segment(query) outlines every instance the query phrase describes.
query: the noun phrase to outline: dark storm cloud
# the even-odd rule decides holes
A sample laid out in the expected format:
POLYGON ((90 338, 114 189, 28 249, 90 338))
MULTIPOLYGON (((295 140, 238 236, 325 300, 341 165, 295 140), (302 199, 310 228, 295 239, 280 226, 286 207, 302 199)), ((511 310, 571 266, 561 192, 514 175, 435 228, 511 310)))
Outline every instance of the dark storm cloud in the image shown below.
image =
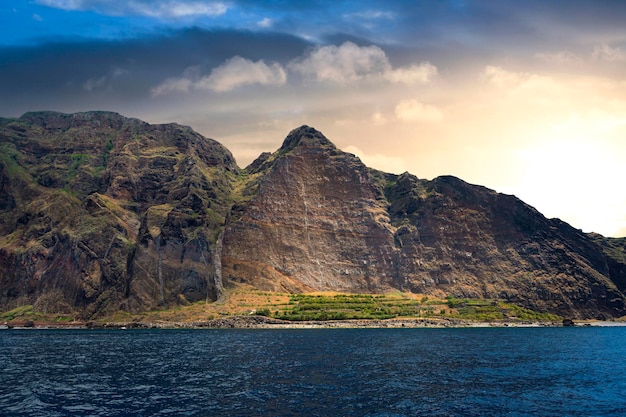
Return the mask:
POLYGON ((273 33, 257 33, 237 31, 207 31, 199 29, 191 29, 171 33, 167 36, 139 39, 122 42, 92 41, 59 42, 27 47, 13 47, 0 49, 0 61, 2 65, 0 81, 0 96, 8 98, 0 102, 0 114, 15 116, 32 109, 67 109, 102 108, 119 104, 126 106, 146 99, 152 87, 168 77, 179 75, 188 67, 197 66, 205 70, 214 67, 236 55, 253 60, 265 59, 279 62, 289 60, 301 54, 308 45, 304 40, 288 35, 273 33))

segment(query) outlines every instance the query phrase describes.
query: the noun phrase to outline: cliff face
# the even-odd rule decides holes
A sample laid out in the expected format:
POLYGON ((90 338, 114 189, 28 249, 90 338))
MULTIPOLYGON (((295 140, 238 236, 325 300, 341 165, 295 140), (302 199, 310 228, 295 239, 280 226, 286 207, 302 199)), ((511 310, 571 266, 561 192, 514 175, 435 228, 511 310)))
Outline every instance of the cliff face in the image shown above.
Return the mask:
POLYGON ((3 119, 0 125, 0 201, 4 202, 0 208, 0 304, 5 308, 34 303, 36 308, 48 312, 82 310, 87 317, 121 309, 135 311, 217 297, 221 284, 214 274, 215 243, 225 215, 231 204, 231 177, 237 174, 238 169, 229 151, 216 142, 202 137, 188 128, 173 124, 153 126, 135 119, 128 119, 114 113, 96 112, 69 115, 45 112, 27 114, 18 119, 3 119))
POLYGON ((303 127, 290 133, 278 151, 265 160, 256 160, 247 171, 250 178, 247 193, 254 195, 251 200, 233 208, 224 233, 223 254, 224 278, 229 281, 244 281, 259 287, 274 290, 330 290, 373 293, 388 290, 394 285, 392 277, 394 250, 393 238, 383 190, 370 176, 368 169, 354 156, 340 151, 318 132, 311 128, 303 127))
POLYGON ((392 224, 396 227, 395 238, 400 252, 399 269, 404 288, 416 292, 440 291, 457 296, 505 299, 539 311, 549 311, 573 317, 596 317, 623 315, 625 310, 623 272, 609 267, 615 260, 608 256, 592 237, 557 219, 547 219, 534 209, 513 196, 500 194, 482 187, 471 185, 453 177, 439 177, 432 181, 421 181, 410 175, 404 174, 390 181, 387 188, 392 224))
POLYGON ((577 317, 614 317, 626 315, 626 241, 581 232, 556 219, 548 219, 518 199, 447 176, 425 181, 409 174, 393 175, 366 168, 357 157, 339 150, 317 130, 304 126, 291 132, 276 153, 265 153, 244 170, 238 169, 228 149, 180 125, 151 125, 112 113, 94 112, 69 115, 54 113, 29 113, 18 119, 0 119, 0 305, 4 310, 28 303, 45 312, 80 311, 86 318, 123 309, 133 311, 219 298, 223 287, 246 283, 265 290, 302 292, 316 290, 374 293, 399 290, 441 296, 499 298, 542 311, 577 317))
MULTIPOLYGON (((534 209, 513 196, 499 194, 483 187, 471 185, 453 177, 439 177, 432 181, 421 180, 407 173, 398 176, 369 170, 354 156, 340 151, 318 132, 306 126, 291 132, 278 152, 263 155, 246 169, 249 178, 244 193, 253 197, 233 209, 224 233, 224 276, 227 281, 242 281, 269 290, 331 290, 372 293, 393 289, 440 296, 505 299, 533 309, 575 317, 597 317, 620 316, 626 312, 623 259, 610 256, 598 243, 608 241, 600 236, 599 241, 558 220, 549 220, 534 209)), ((621 253, 613 243, 613 253, 621 253)))

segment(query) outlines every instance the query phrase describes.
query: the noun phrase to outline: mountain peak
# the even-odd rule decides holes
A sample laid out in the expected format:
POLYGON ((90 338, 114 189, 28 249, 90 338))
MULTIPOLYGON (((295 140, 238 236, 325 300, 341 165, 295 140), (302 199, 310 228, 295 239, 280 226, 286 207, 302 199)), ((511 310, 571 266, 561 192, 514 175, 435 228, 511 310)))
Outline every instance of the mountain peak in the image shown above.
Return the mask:
POLYGON ((335 148, 334 144, 329 140, 320 132, 314 128, 304 125, 291 131, 285 139, 280 149, 280 151, 286 152, 298 146, 317 147, 330 147, 335 148))

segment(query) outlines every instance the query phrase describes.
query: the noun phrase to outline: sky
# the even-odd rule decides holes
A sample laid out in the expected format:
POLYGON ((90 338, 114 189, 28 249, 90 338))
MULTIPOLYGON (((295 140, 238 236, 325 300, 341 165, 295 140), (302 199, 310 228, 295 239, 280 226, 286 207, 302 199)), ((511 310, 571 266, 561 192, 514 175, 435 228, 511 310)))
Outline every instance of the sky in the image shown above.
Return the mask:
POLYGON ((16 117, 28 111, 51 110, 66 112, 109 110, 152 123, 178 122, 228 146, 242 168, 263 152, 277 150, 290 130, 305 124, 317 128, 343 151, 354 153, 370 167, 397 174, 407 171, 425 180, 448 174, 519 198, 549 217, 557 217, 577 228, 614 237, 626 237, 626 61, 626 1, 613 0, 413 0, 299 0, 0 0, 0 117, 16 117))

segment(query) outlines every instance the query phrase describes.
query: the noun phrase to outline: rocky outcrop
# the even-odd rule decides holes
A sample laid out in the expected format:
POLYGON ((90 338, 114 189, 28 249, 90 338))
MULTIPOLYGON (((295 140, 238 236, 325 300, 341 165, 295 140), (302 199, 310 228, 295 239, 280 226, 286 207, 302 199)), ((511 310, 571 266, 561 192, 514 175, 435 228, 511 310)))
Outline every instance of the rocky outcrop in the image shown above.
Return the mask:
POLYGON ((303 127, 290 133, 279 150, 260 164, 257 160, 248 171, 255 189, 248 191, 255 196, 251 200, 233 208, 224 235, 223 265, 225 280, 247 282, 264 289, 289 291, 328 290, 374 293, 389 290, 394 285, 389 273, 394 270, 393 261, 394 245, 383 190, 370 177, 369 171, 355 156, 340 151, 317 131, 308 127, 303 127))
POLYGON ((71 115, 45 112, 26 114, 18 119, 4 119, 0 124, 0 191, 4 203, 0 209, 0 305, 7 309, 22 304, 35 304, 40 310, 66 312, 78 309, 87 317, 123 309, 134 311, 216 298, 218 291, 215 285, 213 260, 216 240, 231 202, 232 179, 239 172, 232 155, 221 145, 179 125, 152 125, 108 112, 90 112, 71 115))
MULTIPOLYGON (((393 175, 367 169, 355 156, 339 151, 321 133, 304 126, 289 133, 280 149, 273 154, 264 154, 246 169, 248 179, 238 205, 233 208, 224 233, 224 276, 228 282, 245 282, 264 289, 290 291, 329 290, 370 293, 398 290, 438 296, 503 299, 533 309, 579 318, 622 316, 626 311, 624 292, 624 259, 608 256, 599 243, 610 241, 600 237, 594 238, 556 219, 547 219, 534 209, 513 196, 500 194, 486 188, 469 184, 448 175, 431 181, 421 180, 411 174, 393 175)), ((614 244, 611 249, 615 254, 624 252, 614 244)))
POLYGON ((7 310, 27 303, 44 312, 78 312, 86 319, 121 310, 135 312, 205 300, 216 301, 224 289, 243 283, 265 290, 297 292, 324 290, 364 293, 403 291, 439 296, 501 299, 533 309, 573 318, 608 318, 626 315, 626 240, 584 233, 557 219, 548 219, 518 199, 446 175, 427 182, 407 173, 394 175, 368 169, 356 156, 340 151, 317 130, 306 126, 291 131, 276 153, 264 153, 243 171, 239 169, 227 148, 177 124, 153 125, 106 112, 68 114, 40 112, 0 121, 0 308, 7 310))
POLYGON ((609 270, 611 260, 593 238, 557 219, 547 219, 533 208, 513 196, 496 193, 483 187, 471 185, 453 177, 439 177, 432 181, 421 181, 407 173, 397 177, 387 177, 386 193, 391 204, 389 209, 399 252, 398 273, 403 281, 402 288, 414 292, 449 294, 459 297, 503 299, 539 311, 549 311, 570 317, 623 316, 626 306, 619 273, 609 270))

